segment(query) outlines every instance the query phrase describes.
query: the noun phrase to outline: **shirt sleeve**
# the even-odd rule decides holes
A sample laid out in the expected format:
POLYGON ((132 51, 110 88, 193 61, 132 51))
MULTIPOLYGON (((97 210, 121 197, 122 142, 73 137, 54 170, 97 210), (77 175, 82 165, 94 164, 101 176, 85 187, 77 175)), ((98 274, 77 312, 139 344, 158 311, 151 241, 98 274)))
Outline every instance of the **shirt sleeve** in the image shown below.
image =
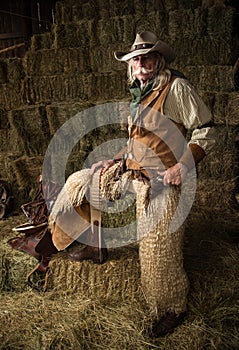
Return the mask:
POLYGON ((191 137, 188 143, 188 146, 193 145, 194 150, 198 145, 207 155, 214 146, 215 142, 215 129, 209 124, 212 120, 212 114, 201 98, 197 93, 195 89, 186 79, 176 78, 172 85, 165 101, 164 112, 167 117, 176 122, 183 124, 186 129, 191 132, 191 137))

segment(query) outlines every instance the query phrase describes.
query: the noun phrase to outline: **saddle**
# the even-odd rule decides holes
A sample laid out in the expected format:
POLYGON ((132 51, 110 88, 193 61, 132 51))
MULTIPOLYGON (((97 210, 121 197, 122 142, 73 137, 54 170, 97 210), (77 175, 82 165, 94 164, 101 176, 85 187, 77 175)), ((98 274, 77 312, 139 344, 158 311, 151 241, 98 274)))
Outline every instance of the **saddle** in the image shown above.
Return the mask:
MULTIPOLYGON (((46 256, 48 255, 49 245, 45 243, 49 241, 48 218, 52 207, 62 187, 60 185, 48 180, 43 182, 41 175, 38 179, 38 186, 33 200, 22 205, 21 208, 28 220, 27 222, 13 228, 12 230, 18 234, 17 236, 11 239, 7 242, 12 248, 29 254, 34 257, 41 263, 43 257, 35 248, 44 241, 44 253, 46 256)), ((32 273, 27 276, 27 281, 28 285, 36 289, 33 285, 29 277, 32 273)))

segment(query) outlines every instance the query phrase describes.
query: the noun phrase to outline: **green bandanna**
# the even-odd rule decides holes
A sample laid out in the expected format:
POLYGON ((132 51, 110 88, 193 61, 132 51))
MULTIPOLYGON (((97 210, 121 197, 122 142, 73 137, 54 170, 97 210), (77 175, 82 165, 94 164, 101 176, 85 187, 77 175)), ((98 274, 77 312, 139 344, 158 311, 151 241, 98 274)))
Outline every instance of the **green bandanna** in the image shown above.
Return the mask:
POLYGON ((137 80, 133 82, 129 89, 130 89, 130 91, 132 98, 130 106, 130 110, 133 121, 134 120, 136 113, 140 104, 140 103, 145 96, 149 94, 152 90, 154 80, 151 80, 146 86, 141 89, 140 89, 138 80, 137 80))
MULTIPOLYGON (((154 79, 150 80, 148 84, 141 89, 139 81, 136 79, 132 84, 129 89, 132 97, 130 108, 131 115, 133 120, 135 119, 135 116, 141 101, 142 101, 144 97, 150 93, 153 89, 154 79)), ((174 69, 171 69, 171 75, 186 79, 185 75, 179 71, 174 69)))

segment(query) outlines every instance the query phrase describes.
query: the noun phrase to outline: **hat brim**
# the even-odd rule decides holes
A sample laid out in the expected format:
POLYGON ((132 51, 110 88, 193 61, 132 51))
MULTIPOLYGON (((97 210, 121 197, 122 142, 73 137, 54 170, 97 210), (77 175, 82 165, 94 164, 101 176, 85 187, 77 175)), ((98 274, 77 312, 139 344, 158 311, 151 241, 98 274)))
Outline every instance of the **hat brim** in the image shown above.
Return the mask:
POLYGON ((150 48, 140 49, 129 52, 130 53, 118 51, 114 53, 115 58, 119 61, 128 61, 132 58, 137 56, 147 54, 151 52, 157 52, 163 55, 163 56, 168 63, 169 63, 175 60, 176 56, 176 55, 174 51, 170 46, 163 42, 164 41, 159 40, 154 46, 150 48))

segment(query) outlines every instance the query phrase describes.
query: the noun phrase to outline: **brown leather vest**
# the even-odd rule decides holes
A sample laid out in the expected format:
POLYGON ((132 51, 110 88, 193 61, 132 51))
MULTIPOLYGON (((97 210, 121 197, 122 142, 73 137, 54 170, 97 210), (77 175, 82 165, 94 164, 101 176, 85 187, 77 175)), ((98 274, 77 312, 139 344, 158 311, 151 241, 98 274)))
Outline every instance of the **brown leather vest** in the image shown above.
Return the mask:
POLYGON ((176 77, 174 77, 162 91, 154 90, 141 101, 135 120, 129 128, 128 155, 131 159, 127 159, 127 166, 129 169, 146 170, 164 170, 172 166, 178 162, 184 151, 186 146, 186 142, 185 138, 186 134, 186 129, 182 124, 176 123, 163 114, 163 106, 168 92, 173 82, 176 77))

